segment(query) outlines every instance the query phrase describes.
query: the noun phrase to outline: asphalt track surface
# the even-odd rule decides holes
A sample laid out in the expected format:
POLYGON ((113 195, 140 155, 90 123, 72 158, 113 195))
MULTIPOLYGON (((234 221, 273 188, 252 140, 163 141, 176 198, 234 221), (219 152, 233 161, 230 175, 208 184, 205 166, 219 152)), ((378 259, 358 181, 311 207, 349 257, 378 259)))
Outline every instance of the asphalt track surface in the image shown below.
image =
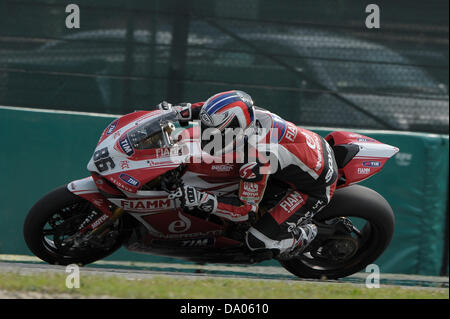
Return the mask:
MULTIPOLYGON (((358 273, 348 277, 337 280, 311 280, 299 279, 280 267, 268 266, 246 266, 210 264, 204 265, 177 263, 128 262, 124 261, 107 261, 103 260, 80 268, 81 274, 109 276, 119 276, 131 279, 141 279, 150 278, 157 275, 162 276, 182 277, 187 279, 226 278, 262 280, 291 281, 298 281, 306 283, 323 283, 332 284, 351 283, 357 285, 365 285, 367 277, 371 273, 358 273)), ((55 273, 66 274, 66 267, 46 264, 35 257, 19 255, 0 255, 0 273, 11 272, 25 275, 39 273, 55 273)), ((423 289, 432 288, 449 288, 449 277, 440 277, 394 274, 386 274, 380 273, 380 285, 385 286, 422 287, 423 289)))

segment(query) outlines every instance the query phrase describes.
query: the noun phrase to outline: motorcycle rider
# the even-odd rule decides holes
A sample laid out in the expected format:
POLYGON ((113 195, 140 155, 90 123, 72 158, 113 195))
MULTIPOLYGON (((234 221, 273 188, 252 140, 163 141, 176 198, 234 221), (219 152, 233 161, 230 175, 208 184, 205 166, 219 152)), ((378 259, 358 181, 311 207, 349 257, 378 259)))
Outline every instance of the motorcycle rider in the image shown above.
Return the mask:
MULTIPOLYGON (((222 145, 222 155, 234 152, 234 159, 240 156, 239 167, 240 182, 238 196, 234 197, 217 196, 185 184, 181 192, 184 206, 201 210, 235 222, 247 221, 250 217, 258 213, 258 206, 264 195, 269 180, 283 183, 288 192, 247 231, 245 240, 249 250, 270 249, 279 254, 295 255, 304 251, 317 235, 317 227, 309 220, 331 201, 336 185, 337 179, 337 166, 332 149, 324 139, 315 133, 298 127, 274 114, 254 106, 252 98, 244 92, 235 90, 214 94, 206 102, 184 103, 176 106, 164 101, 158 105, 160 109, 174 109, 180 122, 200 120, 202 131, 209 128, 215 129, 216 134, 226 138, 227 131, 238 129, 242 133, 222 145), (244 152, 238 152, 236 148, 256 136, 259 142, 264 141, 253 148, 253 152, 257 156, 249 156, 251 147, 243 148, 244 152), (267 153, 261 152, 261 145, 263 150, 275 150, 275 161, 267 161, 267 153)), ((202 138, 202 149, 206 146, 202 138)))

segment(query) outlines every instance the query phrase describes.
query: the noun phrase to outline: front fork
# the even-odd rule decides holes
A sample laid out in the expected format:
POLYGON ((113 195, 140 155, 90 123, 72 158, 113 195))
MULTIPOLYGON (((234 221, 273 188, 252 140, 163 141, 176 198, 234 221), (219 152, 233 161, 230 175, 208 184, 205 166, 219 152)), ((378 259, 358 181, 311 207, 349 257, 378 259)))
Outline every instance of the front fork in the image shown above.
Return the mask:
POLYGON ((64 244, 70 244, 74 247, 80 247, 85 245, 89 243, 93 246, 101 247, 104 245, 103 240, 107 233, 110 237, 115 237, 119 232, 111 232, 111 227, 113 227, 115 222, 122 216, 125 211, 121 208, 116 208, 113 212, 111 216, 99 226, 96 227, 91 225, 96 223, 96 220, 89 226, 84 228, 80 230, 75 234, 71 236, 64 240, 64 244))
POLYGON ((120 218, 125 212, 125 210, 119 207, 115 208, 111 217, 99 226, 98 227, 93 229, 89 234, 89 236, 96 236, 100 238, 106 233, 110 226, 112 226, 116 220, 120 218))
POLYGON ((96 238, 100 239, 107 233, 109 229, 125 212, 122 208, 117 207, 111 212, 109 200, 104 195, 100 193, 92 177, 89 177, 74 181, 68 184, 67 189, 74 194, 83 198, 90 202, 93 206, 104 214, 99 214, 95 212, 87 217, 81 224, 79 231, 74 235, 68 238, 67 241, 73 242, 78 246, 82 242, 96 238))

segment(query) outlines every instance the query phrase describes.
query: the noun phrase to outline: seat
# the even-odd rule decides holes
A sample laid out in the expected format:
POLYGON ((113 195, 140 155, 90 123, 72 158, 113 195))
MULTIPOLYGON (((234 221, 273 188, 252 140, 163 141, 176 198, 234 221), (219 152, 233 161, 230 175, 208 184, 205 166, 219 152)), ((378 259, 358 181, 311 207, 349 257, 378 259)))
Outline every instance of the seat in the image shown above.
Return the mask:
POLYGON ((359 152, 359 146, 355 144, 342 144, 340 145, 336 145, 332 146, 332 148, 334 152, 337 165, 339 169, 344 168, 347 163, 359 152))

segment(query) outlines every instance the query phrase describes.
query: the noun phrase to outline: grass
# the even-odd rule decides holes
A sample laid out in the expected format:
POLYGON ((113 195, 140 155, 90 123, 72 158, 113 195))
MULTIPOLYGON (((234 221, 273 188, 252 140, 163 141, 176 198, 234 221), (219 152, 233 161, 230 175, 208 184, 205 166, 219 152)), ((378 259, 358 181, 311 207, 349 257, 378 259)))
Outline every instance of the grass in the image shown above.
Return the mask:
POLYGON ((369 299, 449 299, 449 289, 434 289, 390 287, 382 287, 369 289, 362 285, 301 282, 293 281, 273 281, 238 279, 196 279, 162 276, 157 276, 146 279, 129 279, 119 276, 104 276, 81 273, 80 282, 80 288, 69 289, 65 286, 66 280, 66 274, 41 274, 25 275, 9 272, 11 273, 0 273, 0 290, 18 292, 31 292, 54 295, 67 294, 74 297, 98 297, 125 298, 156 298, 161 299, 178 298, 182 299, 235 298, 239 299, 243 298, 262 299, 268 298, 281 299, 291 299, 295 298, 306 299, 354 299, 358 298, 369 299))

